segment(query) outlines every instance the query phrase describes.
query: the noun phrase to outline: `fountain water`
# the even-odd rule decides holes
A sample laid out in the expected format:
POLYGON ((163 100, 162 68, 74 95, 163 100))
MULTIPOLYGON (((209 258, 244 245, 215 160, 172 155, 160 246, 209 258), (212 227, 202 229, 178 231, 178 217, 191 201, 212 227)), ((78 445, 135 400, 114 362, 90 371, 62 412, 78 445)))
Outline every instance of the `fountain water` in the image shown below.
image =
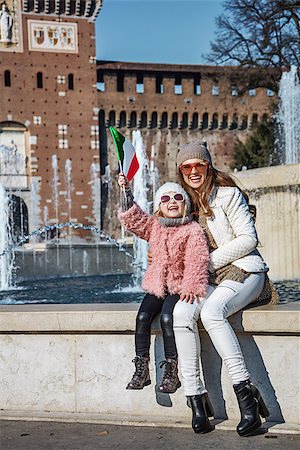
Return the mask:
POLYGON ((283 155, 283 163, 288 164, 293 164, 300 163, 300 84, 296 66, 292 66, 289 72, 284 72, 281 77, 279 93, 280 100, 279 109, 277 116, 277 121, 279 125, 279 135, 278 150, 280 155, 283 155))
POLYGON ((1 204, 0 213, 0 255, 4 255, 0 259, 0 290, 6 290, 12 288, 12 277, 14 257, 14 252, 5 253, 5 250, 8 245, 11 245, 11 232, 9 220, 9 200, 6 192, 3 186, 0 184, 0 206, 1 204))
MULTIPOLYGON (((134 178, 134 188, 133 192, 135 200, 142 209, 148 213, 149 213, 150 205, 148 201, 148 193, 149 189, 148 187, 150 179, 150 170, 149 163, 143 142, 142 136, 140 130, 136 131, 133 131, 132 138, 132 143, 135 148, 138 161, 140 166, 138 171, 134 178)), ((147 242, 138 238, 134 237, 134 280, 135 285, 139 285, 141 282, 141 278, 147 267, 147 260, 148 246, 147 242)))

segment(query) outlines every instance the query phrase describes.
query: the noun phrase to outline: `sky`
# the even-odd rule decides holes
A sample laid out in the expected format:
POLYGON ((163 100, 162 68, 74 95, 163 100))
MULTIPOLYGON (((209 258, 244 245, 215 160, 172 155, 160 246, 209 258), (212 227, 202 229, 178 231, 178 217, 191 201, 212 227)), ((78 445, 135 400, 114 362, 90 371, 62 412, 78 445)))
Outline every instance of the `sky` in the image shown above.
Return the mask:
POLYGON ((179 64, 205 64, 204 54, 210 50, 209 42, 214 39, 214 32, 216 28, 215 21, 216 16, 221 14, 223 1, 215 0, 103 0, 103 5, 96 20, 96 55, 98 60, 179 64))

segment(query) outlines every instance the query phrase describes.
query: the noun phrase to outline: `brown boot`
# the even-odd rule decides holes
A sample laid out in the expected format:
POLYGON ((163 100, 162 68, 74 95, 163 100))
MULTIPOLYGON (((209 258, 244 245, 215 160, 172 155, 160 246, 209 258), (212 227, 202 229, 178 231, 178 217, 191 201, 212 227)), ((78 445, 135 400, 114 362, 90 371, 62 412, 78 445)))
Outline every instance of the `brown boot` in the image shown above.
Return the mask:
POLYGON ((174 393, 181 385, 181 383, 178 377, 178 363, 177 359, 173 359, 167 358, 167 360, 161 362, 160 365, 161 369, 164 365, 165 367, 162 382, 160 386, 158 387, 158 391, 164 393, 174 393))
POLYGON ((143 389, 143 387, 148 385, 151 384, 150 376, 149 371, 149 357, 145 357, 137 356, 131 361, 135 363, 136 370, 131 380, 128 384, 126 388, 127 389, 143 389))

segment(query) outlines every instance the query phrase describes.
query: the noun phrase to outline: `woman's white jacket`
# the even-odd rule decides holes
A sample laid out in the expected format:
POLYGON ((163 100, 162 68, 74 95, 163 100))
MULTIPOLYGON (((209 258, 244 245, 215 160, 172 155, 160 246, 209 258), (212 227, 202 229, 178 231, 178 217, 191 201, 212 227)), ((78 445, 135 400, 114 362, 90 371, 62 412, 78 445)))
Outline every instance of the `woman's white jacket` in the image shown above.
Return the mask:
POLYGON ((213 212, 213 216, 207 219, 207 223, 218 247, 217 249, 210 253, 211 264, 209 269, 212 271, 231 263, 248 272, 264 272, 268 271, 268 267, 257 250, 258 240, 254 223, 247 204, 240 190, 235 187, 219 187, 214 189, 209 199, 209 204, 213 212))

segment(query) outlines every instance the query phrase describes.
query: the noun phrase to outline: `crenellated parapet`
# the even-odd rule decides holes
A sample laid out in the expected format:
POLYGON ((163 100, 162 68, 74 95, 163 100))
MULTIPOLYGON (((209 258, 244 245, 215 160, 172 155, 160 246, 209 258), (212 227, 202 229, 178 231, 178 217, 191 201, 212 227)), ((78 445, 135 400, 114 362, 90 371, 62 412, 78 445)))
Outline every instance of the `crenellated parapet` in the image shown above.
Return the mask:
POLYGON ((42 1, 38 0, 23 0, 22 9, 23 13, 33 13, 43 15, 54 15, 70 17, 83 17, 91 19, 94 22, 102 6, 102 0, 89 0, 85 1, 77 0, 46 0, 42 1))

